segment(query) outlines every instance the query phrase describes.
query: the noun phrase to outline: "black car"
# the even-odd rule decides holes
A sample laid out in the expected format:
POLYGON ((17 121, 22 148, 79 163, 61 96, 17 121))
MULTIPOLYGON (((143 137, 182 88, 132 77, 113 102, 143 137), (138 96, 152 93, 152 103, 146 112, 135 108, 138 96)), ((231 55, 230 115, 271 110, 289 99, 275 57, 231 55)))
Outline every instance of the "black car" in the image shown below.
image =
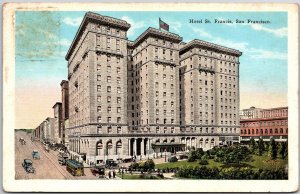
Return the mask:
POLYGON ((33 166, 32 160, 28 159, 24 159, 23 163, 22 164, 22 165, 27 173, 35 173, 35 170, 33 166))

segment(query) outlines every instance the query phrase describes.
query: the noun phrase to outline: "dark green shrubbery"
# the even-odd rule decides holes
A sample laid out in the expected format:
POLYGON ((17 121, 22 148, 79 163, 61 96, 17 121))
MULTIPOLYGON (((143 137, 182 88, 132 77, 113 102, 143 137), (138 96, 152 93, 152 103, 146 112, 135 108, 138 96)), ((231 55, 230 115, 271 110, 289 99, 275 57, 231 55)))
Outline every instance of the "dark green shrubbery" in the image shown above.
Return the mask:
POLYGON ((191 167, 183 168, 179 169, 175 175, 178 177, 187 178, 208 179, 234 179, 238 180, 243 179, 271 179, 284 180, 288 179, 288 175, 287 172, 286 173, 284 169, 276 169, 272 170, 262 169, 253 169, 248 167, 236 168, 235 167, 219 169, 217 168, 209 168, 205 166, 200 166, 202 167, 191 167))
POLYGON ((150 171, 154 170, 155 166, 155 164, 153 160, 151 159, 150 159, 146 161, 141 163, 133 162, 129 167, 130 170, 140 170, 146 172, 146 171, 150 171))
POLYGON ((208 165, 208 161, 206 160, 200 160, 199 163, 201 165, 208 165))

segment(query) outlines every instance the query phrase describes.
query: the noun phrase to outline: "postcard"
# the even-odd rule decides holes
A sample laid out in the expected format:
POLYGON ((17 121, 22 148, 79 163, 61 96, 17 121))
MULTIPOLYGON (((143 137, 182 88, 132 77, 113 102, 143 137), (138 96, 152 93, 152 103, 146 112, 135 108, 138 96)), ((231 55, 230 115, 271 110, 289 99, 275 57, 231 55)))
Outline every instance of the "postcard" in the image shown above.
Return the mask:
POLYGON ((298 127, 298 5, 286 3, 175 3, 8 3, 4 5, 3 33, 3 186, 5 191, 16 192, 33 192, 37 191, 52 192, 289 192, 298 190, 299 150, 298 127))

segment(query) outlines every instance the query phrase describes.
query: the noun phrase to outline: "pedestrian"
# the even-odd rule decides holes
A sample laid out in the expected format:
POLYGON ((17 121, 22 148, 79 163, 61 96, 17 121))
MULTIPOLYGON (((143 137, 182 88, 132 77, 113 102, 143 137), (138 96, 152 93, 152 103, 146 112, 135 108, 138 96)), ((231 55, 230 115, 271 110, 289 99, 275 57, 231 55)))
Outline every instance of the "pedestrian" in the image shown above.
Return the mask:
POLYGON ((111 171, 109 171, 109 175, 108 173, 109 176, 109 180, 111 177, 111 171))
POLYGON ((115 170, 113 170, 113 178, 115 178, 116 174, 115 170))

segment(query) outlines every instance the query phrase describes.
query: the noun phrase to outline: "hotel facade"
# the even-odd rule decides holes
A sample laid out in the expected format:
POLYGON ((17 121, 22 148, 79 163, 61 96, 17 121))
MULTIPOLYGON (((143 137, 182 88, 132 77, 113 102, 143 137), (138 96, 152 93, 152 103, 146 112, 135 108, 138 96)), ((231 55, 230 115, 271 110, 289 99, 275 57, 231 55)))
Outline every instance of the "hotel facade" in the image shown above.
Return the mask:
POLYGON ((100 163, 108 159, 118 160, 134 157, 138 159, 151 158, 193 148, 211 149, 215 146, 239 142, 240 129, 239 122, 239 58, 242 53, 237 50, 195 39, 185 44, 179 35, 149 27, 134 41, 128 40, 127 35, 130 25, 126 21, 88 12, 82 22, 65 58, 68 62, 68 116, 64 130, 65 140, 72 157, 78 157, 89 163, 93 162, 100 163))

